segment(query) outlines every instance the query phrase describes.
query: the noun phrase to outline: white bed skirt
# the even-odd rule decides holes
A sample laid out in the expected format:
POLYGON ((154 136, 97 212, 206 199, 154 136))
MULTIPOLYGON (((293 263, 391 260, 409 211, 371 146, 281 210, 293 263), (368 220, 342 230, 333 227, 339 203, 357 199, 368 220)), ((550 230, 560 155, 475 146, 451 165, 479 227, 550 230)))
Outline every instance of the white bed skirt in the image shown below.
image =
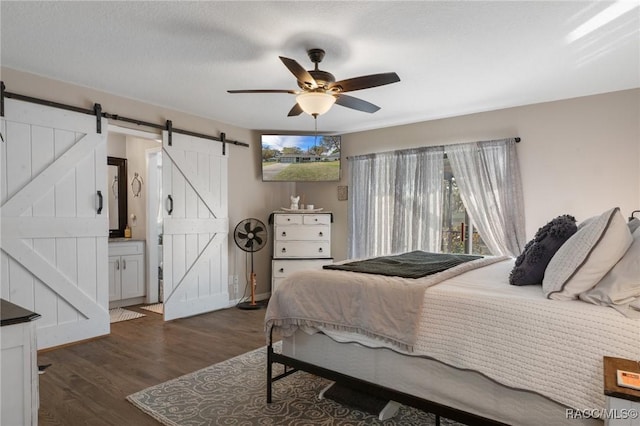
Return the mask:
POLYGON ((299 330, 293 336, 283 339, 282 353, 293 358, 413 395, 434 402, 508 424, 525 426, 554 425, 602 425, 603 421, 595 419, 567 419, 566 407, 535 393, 505 387, 477 372, 458 369, 428 358, 404 355, 385 348, 371 349, 356 343, 339 343, 321 333, 311 335, 299 330))

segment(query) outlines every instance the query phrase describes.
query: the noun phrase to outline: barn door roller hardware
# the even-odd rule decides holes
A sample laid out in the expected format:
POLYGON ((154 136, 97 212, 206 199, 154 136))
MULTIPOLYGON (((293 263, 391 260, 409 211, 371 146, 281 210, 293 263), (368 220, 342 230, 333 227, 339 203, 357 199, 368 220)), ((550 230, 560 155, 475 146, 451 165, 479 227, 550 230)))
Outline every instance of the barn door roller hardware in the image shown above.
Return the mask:
POLYGON ((227 139, 224 133, 219 137, 204 134, 176 128, 172 127, 171 120, 167 120, 164 124, 153 123, 117 115, 102 111, 102 107, 99 103, 95 103, 92 109, 83 108, 19 94, 7 92, 4 82, 0 82, 0 116, 4 117, 4 102, 5 98, 9 98, 77 112, 96 116, 97 122, 96 126, 98 134, 102 132, 101 119, 103 117, 112 120, 127 122, 142 126, 169 131, 169 145, 171 145, 171 138, 172 132, 219 142, 223 143, 223 154, 225 154, 225 148, 227 143, 238 146, 249 147, 249 144, 242 142, 227 139))

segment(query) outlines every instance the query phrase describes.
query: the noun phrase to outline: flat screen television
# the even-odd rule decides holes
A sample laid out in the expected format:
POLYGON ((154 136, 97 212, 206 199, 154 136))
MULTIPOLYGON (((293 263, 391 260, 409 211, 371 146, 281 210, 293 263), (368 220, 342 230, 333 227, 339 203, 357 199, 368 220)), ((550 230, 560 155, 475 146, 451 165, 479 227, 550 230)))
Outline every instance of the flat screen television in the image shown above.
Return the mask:
POLYGON ((337 135, 303 135, 281 134, 263 134, 261 138, 262 150, 262 181, 299 182, 324 182, 340 180, 341 162, 340 154, 341 136, 337 135))

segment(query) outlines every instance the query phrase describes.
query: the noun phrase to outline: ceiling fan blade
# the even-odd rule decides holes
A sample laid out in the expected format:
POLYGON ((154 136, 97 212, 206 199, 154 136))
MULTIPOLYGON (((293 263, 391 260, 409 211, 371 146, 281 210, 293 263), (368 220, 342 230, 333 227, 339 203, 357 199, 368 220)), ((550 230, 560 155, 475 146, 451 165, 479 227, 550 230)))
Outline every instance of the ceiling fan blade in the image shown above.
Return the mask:
POLYGON ((336 104, 345 107, 369 113, 373 113, 379 110, 381 108, 376 105, 358 98, 346 95, 338 95, 337 97, 336 104))
POLYGON ((244 225, 244 228, 247 233, 251 233, 250 227, 251 229, 251 224, 248 220, 244 225))
POLYGON ((280 56, 280 59, 289 70, 297 79, 299 81, 304 83, 313 89, 318 87, 317 83, 310 73, 306 70, 296 61, 292 59, 280 56))
POLYGON ((247 234, 240 232, 237 233, 238 237, 242 239, 246 239, 248 236, 247 234))
POLYGON ((399 77, 394 71, 389 73, 373 74, 339 81, 330 84, 330 88, 340 87, 342 92, 346 92, 365 89, 389 84, 401 81, 399 77))
POLYGON ((289 117, 293 116, 297 116, 301 114, 303 111, 301 107, 300 107, 298 103, 296 103, 289 112, 288 115, 289 117))
POLYGON ((293 90, 281 89, 252 89, 248 90, 228 90, 227 92, 232 94, 243 93, 281 93, 296 94, 297 92, 293 90))
POLYGON ((257 234, 264 231, 264 230, 261 226, 257 226, 251 231, 255 234, 257 234))
POLYGON ((255 240, 258 245, 261 245, 263 241, 259 236, 257 236, 256 235, 255 240))

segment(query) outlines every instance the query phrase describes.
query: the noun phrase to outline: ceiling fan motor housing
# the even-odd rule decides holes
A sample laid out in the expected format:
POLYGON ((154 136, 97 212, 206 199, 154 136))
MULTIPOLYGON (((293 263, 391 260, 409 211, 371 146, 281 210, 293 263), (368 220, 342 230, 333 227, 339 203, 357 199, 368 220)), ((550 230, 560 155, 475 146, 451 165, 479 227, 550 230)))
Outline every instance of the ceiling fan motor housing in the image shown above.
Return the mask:
MULTIPOLYGON (((325 55, 325 50, 318 48, 314 48, 307 51, 309 59, 315 64, 315 68, 312 70, 308 70, 309 74, 314 78, 318 86, 317 91, 329 90, 329 84, 336 82, 334 75, 328 72, 319 69, 318 65, 323 59, 325 55)), ((304 82, 298 81, 299 87, 303 89, 309 89, 309 85, 304 82)))
MULTIPOLYGON (((334 75, 328 72, 320 70, 308 70, 309 74, 313 77, 316 82, 318 86, 319 91, 329 90, 329 84, 335 82, 335 78, 334 75)), ((309 89, 309 86, 304 82, 298 81, 298 86, 303 89, 309 89)))

